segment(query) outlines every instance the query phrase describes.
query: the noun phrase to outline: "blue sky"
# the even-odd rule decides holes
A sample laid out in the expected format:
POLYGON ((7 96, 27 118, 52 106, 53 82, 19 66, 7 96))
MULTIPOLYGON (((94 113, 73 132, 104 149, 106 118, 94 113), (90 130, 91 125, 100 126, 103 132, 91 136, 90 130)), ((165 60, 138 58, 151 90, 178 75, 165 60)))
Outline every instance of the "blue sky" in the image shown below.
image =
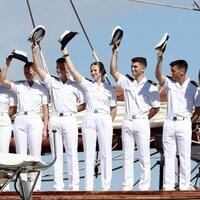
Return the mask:
MULTIPOLYGON (((84 27, 91 42, 99 58, 105 65, 110 80, 114 85, 114 80, 109 74, 109 67, 111 55, 111 48, 109 45, 112 29, 116 26, 121 26, 124 31, 124 36, 120 46, 118 69, 123 74, 130 73, 131 58, 137 56, 143 56, 147 58, 148 66, 146 70, 146 74, 149 79, 156 81, 154 73, 157 60, 156 56, 157 52, 153 49, 165 32, 168 32, 170 39, 165 53, 163 69, 164 74, 170 75, 169 64, 172 61, 178 59, 185 59, 189 65, 188 74, 192 80, 197 81, 197 75, 200 68, 200 28, 199 24, 200 12, 194 11, 189 11, 163 7, 137 3, 126 0, 73 0, 74 4, 78 12, 84 27)), ((72 8, 69 0, 29 0, 36 26, 42 24, 46 30, 45 38, 41 41, 41 45, 50 73, 55 75, 55 60, 62 55, 60 51, 60 45, 58 41, 59 36, 66 30, 76 31, 80 33, 70 43, 68 47, 70 55, 76 68, 86 77, 90 78, 89 66, 94 60, 92 53, 78 21, 72 8)), ((33 28, 27 5, 25 0, 0 0, 0 22, 1 26, 0 41, 0 66, 4 64, 6 56, 14 49, 18 49, 27 52, 30 61, 32 60, 31 49, 31 43, 27 40, 29 35, 33 28)), ((13 60, 9 70, 8 77, 13 80, 23 79, 22 62, 13 60)), ((158 2, 189 7, 193 7, 192 0, 154 0, 154 2, 158 2)), ((112 189, 120 189, 122 178, 122 170, 115 172, 113 183, 115 183, 112 189)), ((152 177, 158 178, 158 167, 152 171, 152 177)), ((158 185, 153 184, 152 189, 158 189, 158 185)), ((140 176, 136 166, 136 177, 140 176)), ((200 0, 196 1, 200 3, 200 0)))
MULTIPOLYGON (((123 74, 130 73, 130 61, 132 57, 139 56, 143 56, 147 58, 148 64, 146 71, 147 77, 155 81, 154 71, 157 59, 154 47, 166 31, 170 37, 165 56, 163 70, 164 74, 170 74, 169 63, 176 59, 184 59, 188 62, 189 66, 188 74, 190 78, 197 81, 197 75, 200 64, 199 54, 200 50, 200 33, 199 20, 200 12, 183 10, 157 6, 137 3, 126 0, 73 0, 74 4, 78 12, 84 27, 91 42, 99 58, 105 65, 111 82, 114 83, 113 79, 109 74, 109 66, 111 54, 111 47, 108 45, 110 41, 111 33, 114 27, 118 25, 122 27, 124 31, 124 36, 120 46, 118 68, 123 74)), ((51 74, 55 74, 55 60, 61 56, 60 47, 58 40, 59 36, 66 30, 78 31, 79 33, 68 46, 71 57, 77 69, 85 76, 89 78, 89 64, 94 61, 91 50, 76 17, 69 0, 61 0, 57 1, 51 0, 28 0, 32 9, 33 17, 36 25, 42 24, 46 30, 46 34, 41 43, 45 59, 51 74)), ((21 1, 15 0, 10 1, 4 0, 0 0, 0 6, 1 10, 0 15, 1 32, 0 41, 0 65, 3 65, 6 55, 13 49, 18 49, 28 52, 29 60, 33 60, 30 49, 31 44, 26 40, 33 28, 27 5, 25 0, 21 1)), ((23 78, 22 67, 24 63, 14 60, 9 71, 8 77, 15 80, 23 78)), ((180 1, 176 0, 154 0, 154 2, 158 2, 189 7, 193 7, 192 0, 184 0, 180 1)))

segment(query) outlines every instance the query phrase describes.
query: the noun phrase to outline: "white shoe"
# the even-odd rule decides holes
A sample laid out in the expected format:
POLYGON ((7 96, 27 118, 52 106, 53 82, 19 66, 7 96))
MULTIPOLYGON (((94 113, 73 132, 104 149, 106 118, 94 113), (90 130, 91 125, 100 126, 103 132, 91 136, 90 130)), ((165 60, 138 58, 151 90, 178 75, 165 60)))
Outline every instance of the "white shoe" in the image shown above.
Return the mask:
POLYGON ((55 188, 54 191, 65 191, 64 188, 55 188))
POLYGON ((41 189, 34 188, 33 192, 39 192, 40 190, 41 189))
POLYGON ((175 189, 169 188, 163 188, 162 191, 175 191, 175 189))
POLYGON ((109 191, 111 190, 107 188, 103 188, 102 191, 109 191))
POLYGON ((121 190, 126 191, 131 191, 133 189, 129 187, 123 187, 123 189, 121 190))

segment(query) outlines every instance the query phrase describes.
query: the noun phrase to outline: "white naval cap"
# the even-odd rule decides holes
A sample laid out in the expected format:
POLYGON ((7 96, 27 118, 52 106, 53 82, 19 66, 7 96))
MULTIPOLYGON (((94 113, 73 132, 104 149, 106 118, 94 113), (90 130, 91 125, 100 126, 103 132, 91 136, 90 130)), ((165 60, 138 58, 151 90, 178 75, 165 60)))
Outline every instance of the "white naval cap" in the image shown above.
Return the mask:
POLYGON ((169 37, 168 33, 165 33, 161 40, 159 42, 155 47, 155 49, 160 51, 160 50, 164 53, 165 50, 168 42, 169 37))
POLYGON ((61 43, 61 48, 64 49, 65 47, 72 38, 77 34, 78 34, 78 32, 68 31, 70 30, 65 30, 63 34, 60 36, 58 41, 61 43))
POLYGON ((29 36, 28 41, 33 42, 39 43, 43 38, 45 34, 45 30, 44 26, 40 25, 39 25, 35 27, 32 31, 29 36))
POLYGON ((20 50, 13 50, 9 56, 9 57, 17 59, 26 63, 28 62, 28 60, 27 53, 20 50))
POLYGON ((116 26, 113 30, 111 36, 111 40, 109 45, 119 46, 123 36, 123 31, 121 27, 120 26, 116 26))

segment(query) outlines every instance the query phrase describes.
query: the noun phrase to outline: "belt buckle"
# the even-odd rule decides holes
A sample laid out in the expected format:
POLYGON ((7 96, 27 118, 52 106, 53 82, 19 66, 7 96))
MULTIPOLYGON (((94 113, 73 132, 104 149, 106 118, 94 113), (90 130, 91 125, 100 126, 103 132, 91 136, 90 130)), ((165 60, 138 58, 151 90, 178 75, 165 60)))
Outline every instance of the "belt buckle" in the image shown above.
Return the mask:
POLYGON ((96 109, 94 109, 94 113, 98 113, 98 110, 96 109))
POLYGON ((61 117, 64 116, 64 113, 59 113, 60 118, 61 117))
POLYGON ((26 111, 25 110, 24 115, 28 115, 28 112, 26 111))
POLYGON ((136 119, 136 115, 132 115, 132 119, 136 119))

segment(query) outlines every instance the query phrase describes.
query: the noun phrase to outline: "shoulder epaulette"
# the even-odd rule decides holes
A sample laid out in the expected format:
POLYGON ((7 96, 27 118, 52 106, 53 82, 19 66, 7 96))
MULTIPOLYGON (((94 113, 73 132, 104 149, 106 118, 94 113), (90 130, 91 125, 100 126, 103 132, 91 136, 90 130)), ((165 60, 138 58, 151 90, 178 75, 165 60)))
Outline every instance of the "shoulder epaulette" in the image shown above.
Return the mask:
POLYGON ((155 82, 151 80, 148 80, 146 81, 155 86, 157 86, 157 82, 156 84, 155 82))
POLYGON ((49 75, 52 77, 56 79, 57 80, 59 80, 59 78, 53 75, 49 75))
POLYGON ((133 82, 135 79, 131 76, 128 74, 126 74, 126 76, 129 80, 133 82))
POLYGON ((39 82, 41 85, 46 87, 46 86, 43 81, 39 81, 39 82))
POLYGON ((190 82, 197 87, 199 87, 199 84, 196 82, 192 80, 190 82))
POLYGON ((24 83, 26 81, 24 80, 18 80, 14 82, 18 83, 24 83))
POLYGON ((168 78, 173 82, 176 83, 176 80, 173 79, 172 76, 165 76, 168 78))
POLYGON ((166 77, 170 79, 174 79, 172 77, 167 75, 166 77))
POLYGON ((93 81, 90 79, 85 77, 85 79, 91 82, 93 81))

